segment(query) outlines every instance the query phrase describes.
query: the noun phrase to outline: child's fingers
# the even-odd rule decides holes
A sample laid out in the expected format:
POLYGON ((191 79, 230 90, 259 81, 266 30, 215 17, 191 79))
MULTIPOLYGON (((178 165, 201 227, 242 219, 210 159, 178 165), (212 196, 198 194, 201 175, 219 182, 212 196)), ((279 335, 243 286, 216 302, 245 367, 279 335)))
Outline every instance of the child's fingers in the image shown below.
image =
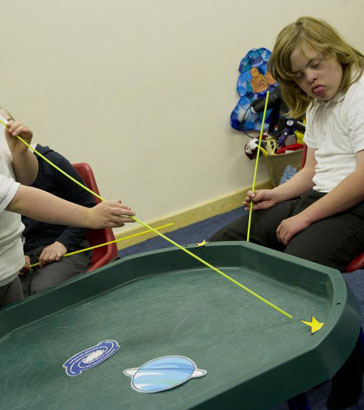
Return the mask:
POLYGON ((15 128, 11 131, 11 135, 14 137, 19 136, 25 136, 29 137, 31 134, 31 132, 26 126, 22 125, 17 126, 19 127, 13 127, 15 128))
POLYGON ((18 136, 23 134, 27 136, 31 136, 32 134, 31 130, 23 124, 13 121, 9 121, 8 123, 7 130, 10 135, 14 137, 18 136))
POLYGON ((129 210, 130 210, 132 209, 128 206, 122 203, 122 201, 118 200, 117 203, 121 205, 124 209, 129 210))
POLYGON ((122 204, 121 201, 117 201, 119 202, 113 204, 111 201, 110 206, 112 207, 112 211, 114 215, 123 216, 127 215, 128 216, 135 216, 135 212, 131 210, 131 208, 126 205, 122 204))

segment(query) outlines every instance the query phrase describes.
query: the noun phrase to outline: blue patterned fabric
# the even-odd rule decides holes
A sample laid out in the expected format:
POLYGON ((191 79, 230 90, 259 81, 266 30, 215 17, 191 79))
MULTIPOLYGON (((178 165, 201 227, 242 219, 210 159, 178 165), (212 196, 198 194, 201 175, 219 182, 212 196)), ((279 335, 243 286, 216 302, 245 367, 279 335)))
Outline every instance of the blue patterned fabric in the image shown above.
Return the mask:
POLYGON ((298 171, 298 169, 294 167, 290 166, 292 165, 287 165, 282 176, 280 180, 279 185, 281 185, 286 182, 295 175, 298 171))
MULTIPOLYGON (((239 131, 246 131, 253 130, 260 131, 263 113, 256 114, 249 110, 251 103, 258 98, 264 98, 268 90, 271 92, 279 85, 273 78, 267 68, 267 63, 272 52, 265 48, 251 49, 241 61, 239 68, 240 75, 237 84, 237 89, 240 99, 230 116, 230 121, 231 127, 239 131)), ((267 129, 269 125, 271 109, 267 110, 264 129, 267 129)))

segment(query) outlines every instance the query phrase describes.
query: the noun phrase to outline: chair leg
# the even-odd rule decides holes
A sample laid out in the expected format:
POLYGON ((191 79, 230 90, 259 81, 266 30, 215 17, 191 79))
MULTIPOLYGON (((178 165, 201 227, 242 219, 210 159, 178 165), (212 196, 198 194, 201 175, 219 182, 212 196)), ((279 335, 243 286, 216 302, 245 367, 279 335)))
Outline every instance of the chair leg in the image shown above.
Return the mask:
POLYGON ((288 400, 287 402, 289 410, 311 410, 307 396, 308 395, 304 392, 288 400))

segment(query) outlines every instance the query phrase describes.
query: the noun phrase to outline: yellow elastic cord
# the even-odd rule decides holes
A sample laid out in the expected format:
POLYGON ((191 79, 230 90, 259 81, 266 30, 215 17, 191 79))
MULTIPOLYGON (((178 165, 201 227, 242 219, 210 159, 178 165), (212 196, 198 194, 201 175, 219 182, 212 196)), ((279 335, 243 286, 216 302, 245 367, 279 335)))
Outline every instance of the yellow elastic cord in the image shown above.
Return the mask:
MULTIPOLYGON (((150 233, 150 230, 146 231, 145 231, 127 236, 122 238, 117 239, 104 243, 96 245, 86 248, 82 249, 72 252, 64 254, 63 257, 71 256, 80 253, 92 250, 101 247, 114 243, 120 242, 126 240, 140 236, 145 234, 150 233)), ((174 223, 170 223, 154 228, 157 230, 165 228, 174 225, 174 223)), ((36 267, 37 266, 41 264, 38 262, 31 265, 30 268, 36 267)))
MULTIPOLYGON (((254 194, 255 190, 255 189, 257 174, 259 158, 259 154, 262 148, 261 149, 261 144, 264 126, 267 108, 267 106, 269 98, 269 91, 267 91, 262 121, 261 128, 258 145, 257 155, 256 157, 254 173, 252 187, 252 191, 254 194)), ((249 242, 250 238, 251 225, 251 221, 253 208, 253 202, 251 199, 250 203, 249 214, 248 222, 247 235, 247 242, 249 242)))
MULTIPOLYGON (((238 282, 217 268, 215 267, 177 243, 156 230, 146 223, 142 221, 135 217, 130 217, 131 219, 140 224, 149 230, 155 233, 181 250, 216 272, 255 297, 277 311, 291 319, 294 317, 289 314, 253 291, 238 282)), ((64 175, 102 201, 107 201, 99 195, 95 193, 87 187, 81 183, 70 176, 46 158, 19 136, 16 137, 22 142, 30 149, 52 166, 62 173, 64 175)), ((266 106, 265 109, 266 112, 266 106)))

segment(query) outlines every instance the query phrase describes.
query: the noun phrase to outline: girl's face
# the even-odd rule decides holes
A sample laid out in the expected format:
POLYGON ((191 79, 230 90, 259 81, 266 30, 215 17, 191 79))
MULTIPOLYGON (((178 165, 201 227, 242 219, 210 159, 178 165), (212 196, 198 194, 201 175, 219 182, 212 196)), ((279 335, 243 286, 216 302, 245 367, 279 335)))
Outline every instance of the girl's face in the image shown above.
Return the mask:
POLYGON ((292 71, 295 77, 294 82, 309 96, 320 100, 327 101, 334 97, 337 93, 341 83, 343 75, 342 65, 333 57, 327 58, 319 51, 306 44, 302 44, 302 45, 294 49, 290 56, 291 65, 292 71))

